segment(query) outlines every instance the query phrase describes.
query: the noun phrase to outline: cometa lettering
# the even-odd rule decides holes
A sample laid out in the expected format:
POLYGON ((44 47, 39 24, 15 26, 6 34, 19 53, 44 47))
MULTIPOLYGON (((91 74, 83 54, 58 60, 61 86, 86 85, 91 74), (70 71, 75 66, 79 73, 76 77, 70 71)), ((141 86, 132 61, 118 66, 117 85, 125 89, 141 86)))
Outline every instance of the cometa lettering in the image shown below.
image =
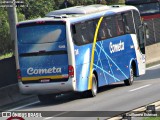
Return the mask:
POLYGON ((56 67, 45 69, 35 69, 31 67, 27 69, 27 74, 30 75, 44 74, 58 73, 61 73, 61 68, 56 68, 56 67))
POLYGON ((120 43, 114 44, 111 42, 110 43, 109 50, 110 48, 110 53, 114 53, 117 52, 125 50, 124 49, 124 42, 120 42, 122 41, 118 42, 120 43))

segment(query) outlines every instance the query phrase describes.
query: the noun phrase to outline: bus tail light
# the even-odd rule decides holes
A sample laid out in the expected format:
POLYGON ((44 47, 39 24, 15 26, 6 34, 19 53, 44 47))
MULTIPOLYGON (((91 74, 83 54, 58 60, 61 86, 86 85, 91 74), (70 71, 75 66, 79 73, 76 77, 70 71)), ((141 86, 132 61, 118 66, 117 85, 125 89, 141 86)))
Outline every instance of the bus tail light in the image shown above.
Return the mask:
POLYGON ((69 77, 74 77, 74 67, 71 65, 69 65, 68 68, 69 73, 69 77))
POLYGON ((17 71, 17 78, 19 79, 23 78, 21 76, 21 72, 19 68, 17 71))

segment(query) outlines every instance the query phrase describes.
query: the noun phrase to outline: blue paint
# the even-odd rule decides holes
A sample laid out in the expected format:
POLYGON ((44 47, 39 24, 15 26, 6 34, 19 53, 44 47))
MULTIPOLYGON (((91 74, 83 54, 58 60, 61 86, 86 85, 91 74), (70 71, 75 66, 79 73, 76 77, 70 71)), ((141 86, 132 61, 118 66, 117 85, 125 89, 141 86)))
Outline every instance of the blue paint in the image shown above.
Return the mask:
MULTIPOLYGON (((127 35, 125 35, 101 41, 98 41, 96 44, 95 56, 94 61, 94 68, 98 74, 99 86, 102 86, 116 82, 130 78, 129 77, 129 71, 130 61, 135 59, 136 58, 135 49, 129 47, 133 45, 133 42, 131 37, 128 33, 127 35), (114 45, 124 41, 124 50, 115 52, 113 53, 110 52, 110 43, 111 41, 114 45)), ((79 91, 83 91, 87 90, 88 84, 88 80, 87 80, 89 76, 89 69, 88 67, 88 71, 84 73, 86 77, 87 78, 83 78, 81 74, 82 71, 84 71, 83 66, 84 64, 88 64, 86 65, 90 66, 91 50, 92 44, 86 44, 88 45, 76 46, 75 44, 75 49, 79 51, 79 54, 75 56, 76 62, 76 72, 77 88, 79 91), (85 54, 87 50, 89 50, 88 54, 89 58, 88 56, 86 59, 85 54)))
POLYGON ((35 25, 33 26, 25 27, 21 27, 17 29, 18 35, 17 34, 18 39, 18 43, 19 63, 22 77, 27 77, 46 76, 64 75, 68 75, 68 60, 67 49, 66 34, 65 25, 35 25), (46 55, 44 54, 48 52, 55 52, 55 54, 52 54, 46 55), (57 50, 57 52, 64 51, 67 53, 61 54, 56 53, 57 50), (34 54, 36 55, 31 55, 31 56, 28 54, 34 54), (39 53, 42 51, 44 53, 39 53), (51 36, 54 35, 55 37, 51 36), (37 55, 35 53, 39 54, 37 55), (59 69, 61 70, 56 70, 59 69))

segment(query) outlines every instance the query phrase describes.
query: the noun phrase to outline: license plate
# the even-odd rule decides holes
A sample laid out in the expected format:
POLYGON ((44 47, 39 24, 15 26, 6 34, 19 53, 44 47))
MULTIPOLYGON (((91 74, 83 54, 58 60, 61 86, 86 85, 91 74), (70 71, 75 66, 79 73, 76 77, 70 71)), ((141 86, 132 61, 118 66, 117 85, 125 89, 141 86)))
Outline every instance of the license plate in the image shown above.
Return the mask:
POLYGON ((40 82, 42 83, 46 83, 50 82, 50 79, 41 79, 40 82))

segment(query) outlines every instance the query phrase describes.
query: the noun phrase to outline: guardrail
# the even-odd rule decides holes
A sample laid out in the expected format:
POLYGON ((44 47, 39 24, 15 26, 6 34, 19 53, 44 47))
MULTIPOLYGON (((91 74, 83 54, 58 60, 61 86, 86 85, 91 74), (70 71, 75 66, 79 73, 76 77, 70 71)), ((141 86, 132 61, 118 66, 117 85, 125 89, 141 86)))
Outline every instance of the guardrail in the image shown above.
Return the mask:
POLYGON ((16 69, 15 58, 13 57, 9 58, 8 58, 1 60, 0 61, 0 88, 13 84, 17 83, 16 69))
POLYGON ((156 18, 156 19, 145 20, 144 22, 148 24, 147 25, 149 29, 149 38, 146 42, 147 47, 149 45, 150 45, 160 42, 160 38, 159 40, 160 36, 160 33, 159 35, 160 31, 160 18, 156 18))
POLYGON ((107 119, 110 120, 131 120, 132 117, 156 117, 160 116, 160 111, 157 112, 158 109, 159 111, 160 107, 160 101, 158 101, 153 103, 152 103, 142 107, 132 110, 129 112, 123 113, 120 115, 118 115, 114 117, 107 119))

